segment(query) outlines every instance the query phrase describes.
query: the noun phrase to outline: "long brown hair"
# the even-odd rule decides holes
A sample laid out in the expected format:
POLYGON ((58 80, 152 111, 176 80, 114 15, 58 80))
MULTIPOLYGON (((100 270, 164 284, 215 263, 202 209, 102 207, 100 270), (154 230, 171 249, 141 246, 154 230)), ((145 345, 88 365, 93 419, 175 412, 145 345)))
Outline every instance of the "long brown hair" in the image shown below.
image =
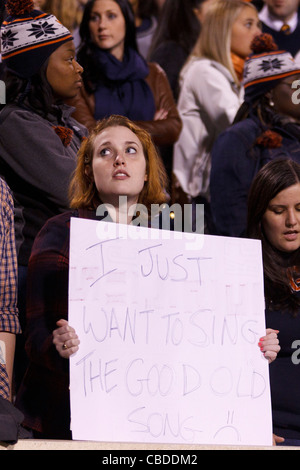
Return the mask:
POLYGON ((300 248, 289 256, 284 256, 270 244, 264 233, 262 223, 262 219, 269 205, 270 201, 276 197, 280 192, 296 184, 300 183, 300 165, 292 160, 284 158, 277 158, 264 166, 256 176, 250 189, 248 201, 248 222, 247 235, 251 238, 260 239, 262 243, 264 271, 265 285, 265 294, 267 303, 277 309, 282 308, 288 308, 295 312, 300 310, 300 302, 297 295, 292 293, 288 274, 290 268, 296 266, 300 266, 300 248))
POLYGON ((149 210, 152 204, 162 204, 166 202, 167 196, 165 189, 167 185, 167 177, 163 163, 148 132, 140 128, 127 118, 123 116, 112 115, 108 118, 101 120, 91 132, 89 136, 82 144, 79 150, 77 165, 70 187, 70 192, 71 208, 79 208, 96 209, 102 202, 100 198, 95 184, 89 175, 91 171, 92 163, 94 152, 94 145, 96 137, 106 128, 120 126, 126 127, 132 131, 138 138, 142 144, 143 149, 146 162, 146 169, 148 178, 139 197, 138 203, 143 204, 149 210))

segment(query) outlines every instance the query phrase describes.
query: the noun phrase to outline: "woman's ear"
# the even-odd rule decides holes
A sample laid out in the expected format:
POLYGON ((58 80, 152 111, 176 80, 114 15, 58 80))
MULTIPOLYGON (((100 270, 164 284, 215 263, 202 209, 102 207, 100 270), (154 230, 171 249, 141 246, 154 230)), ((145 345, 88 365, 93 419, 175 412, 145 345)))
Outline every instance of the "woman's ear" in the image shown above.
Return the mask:
POLYGON ((144 181, 147 182, 148 180, 148 174, 145 174, 144 181))

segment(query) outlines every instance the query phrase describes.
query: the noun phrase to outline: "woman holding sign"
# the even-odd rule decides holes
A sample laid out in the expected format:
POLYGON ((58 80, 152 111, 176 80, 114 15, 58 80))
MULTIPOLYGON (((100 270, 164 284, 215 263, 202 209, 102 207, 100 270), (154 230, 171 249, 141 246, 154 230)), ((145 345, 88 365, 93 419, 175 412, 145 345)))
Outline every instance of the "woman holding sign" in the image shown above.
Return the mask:
POLYGON ((280 330, 280 337, 281 350, 277 359, 270 369, 274 430, 275 434, 285 438, 285 445, 300 446, 300 418, 299 401, 300 379, 299 371, 300 355, 300 249, 300 165, 292 160, 279 158, 272 161, 263 167, 257 175, 254 181, 249 195, 248 216, 248 236, 262 240, 265 280, 266 314, 267 327, 280 330))
POLYGON ((134 223, 127 210, 138 203, 149 209, 151 204, 163 204, 166 200, 165 186, 166 178, 164 167, 149 134, 124 117, 114 116, 99 123, 83 143, 79 152, 77 166, 71 186, 71 206, 73 210, 51 219, 43 228, 36 238, 29 263, 27 316, 28 320, 28 332, 26 346, 30 362, 17 401, 18 407, 25 415, 24 425, 32 430, 35 437, 62 439, 70 439, 69 382, 69 364, 67 359, 78 350, 79 340, 73 328, 68 325, 68 282, 70 219, 76 217, 98 220, 108 220, 116 222, 134 223), (106 204, 110 215, 96 217, 102 204, 106 204), (119 204, 119 196, 126 196, 123 206, 119 204))
MULTIPOLYGON (((133 218, 131 209, 139 203, 139 211, 144 206, 149 214, 150 204, 163 204, 166 199, 165 187, 166 179, 164 168, 149 134, 124 117, 113 116, 100 122, 83 144, 79 152, 77 166, 71 186, 71 206, 73 210, 49 220, 36 238, 29 264, 28 289, 28 335, 26 345, 30 361, 29 367, 17 400, 18 407, 25 416, 24 424, 33 431, 35 438, 70 439, 69 378, 69 357, 79 350, 79 340, 72 326, 68 324, 68 286, 70 223, 71 217, 98 220, 121 222, 137 225, 137 221, 145 220, 147 214, 133 218), (103 209, 103 204, 107 208, 106 215, 103 209), (124 204, 119 203, 124 200, 124 195, 126 200, 124 204)), ((272 332, 261 340, 261 348, 270 360, 276 357, 277 342, 276 334, 272 332)), ((147 221, 147 225, 154 227, 150 216, 147 221)))

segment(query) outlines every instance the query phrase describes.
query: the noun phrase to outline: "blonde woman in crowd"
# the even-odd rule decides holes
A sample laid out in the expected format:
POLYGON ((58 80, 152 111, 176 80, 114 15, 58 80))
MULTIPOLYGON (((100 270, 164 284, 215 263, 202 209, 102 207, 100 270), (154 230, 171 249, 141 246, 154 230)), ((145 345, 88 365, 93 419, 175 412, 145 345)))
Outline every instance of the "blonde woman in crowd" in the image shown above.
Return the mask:
POLYGON ((181 74, 181 90, 178 103, 178 108, 183 124, 183 128, 179 139, 175 146, 173 167, 176 188, 174 198, 185 202, 190 201, 206 204, 205 210, 206 214, 207 232, 211 233, 213 229, 210 223, 209 208, 210 152, 216 137, 230 125, 243 100, 243 94, 240 83, 242 76, 244 61, 251 51, 250 46, 252 41, 261 31, 257 10, 252 4, 241 0, 218 0, 212 4, 206 14, 199 39, 181 74))

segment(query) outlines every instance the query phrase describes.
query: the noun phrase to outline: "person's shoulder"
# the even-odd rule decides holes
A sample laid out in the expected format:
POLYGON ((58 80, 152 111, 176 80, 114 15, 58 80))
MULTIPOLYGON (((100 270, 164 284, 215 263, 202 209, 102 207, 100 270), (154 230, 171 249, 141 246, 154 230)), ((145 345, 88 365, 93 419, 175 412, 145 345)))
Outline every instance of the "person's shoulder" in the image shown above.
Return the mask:
POLYGON ((203 86, 204 82, 212 85, 222 83, 233 82, 233 78, 229 70, 221 64, 213 60, 207 58, 191 57, 187 62, 183 68, 181 72, 181 77, 187 82, 196 83, 194 84, 203 86))
POLYGON ((0 122, 9 117, 11 118, 15 118, 19 116, 30 116, 37 119, 40 116, 31 110, 24 107, 20 106, 16 103, 11 103, 4 106, 0 113, 0 122))
POLYGON ((166 75, 165 72, 161 66, 156 62, 147 62, 147 63, 149 70, 149 75, 166 75))
POLYGON ((78 212, 75 210, 69 210, 53 217, 47 220, 43 227, 42 227, 35 240, 32 251, 32 254, 39 254, 42 252, 53 251, 60 252, 68 250, 69 241, 70 233, 70 222, 72 217, 78 217, 78 212))
POLYGON ((167 81, 168 85, 169 83, 166 72, 164 70, 158 63, 154 62, 147 62, 149 72, 147 77, 145 78, 149 86, 150 84, 150 88, 164 87, 167 81))
POLYGON ((222 136, 228 137, 226 136, 239 136, 245 140, 247 141, 251 140, 255 137, 261 132, 260 127, 257 122, 253 119, 249 118, 247 118, 243 120, 233 124, 230 126, 220 134, 220 138, 222 136))
POLYGON ((248 118, 244 120, 232 125, 222 132, 217 138, 213 146, 211 155, 214 164, 218 161, 223 162, 225 154, 229 156, 231 161, 238 160, 240 159, 241 152, 248 152, 249 150, 254 144, 261 131, 258 125, 254 120, 248 118))
POLYGON ((78 211, 76 210, 69 210, 61 213, 55 216, 54 216, 47 220, 43 228, 43 229, 48 230, 53 227, 60 227, 58 226, 65 227, 69 227, 70 221, 72 217, 78 217, 78 211))
POLYGON ((213 69, 216 69, 223 68, 223 66, 217 62, 211 59, 205 57, 201 57, 191 56, 188 60, 186 64, 186 70, 210 71, 213 69))
POLYGON ((44 128, 49 127, 49 122, 42 116, 32 110, 18 106, 17 104, 8 104, 1 110, 0 115, 0 126, 2 127, 1 134, 1 138, 5 138, 6 133, 3 129, 7 129, 8 134, 7 135, 11 136, 11 132, 16 132, 16 140, 18 140, 17 136, 19 130, 19 133, 23 131, 29 132, 33 135, 37 135, 37 127, 40 131, 44 128))

